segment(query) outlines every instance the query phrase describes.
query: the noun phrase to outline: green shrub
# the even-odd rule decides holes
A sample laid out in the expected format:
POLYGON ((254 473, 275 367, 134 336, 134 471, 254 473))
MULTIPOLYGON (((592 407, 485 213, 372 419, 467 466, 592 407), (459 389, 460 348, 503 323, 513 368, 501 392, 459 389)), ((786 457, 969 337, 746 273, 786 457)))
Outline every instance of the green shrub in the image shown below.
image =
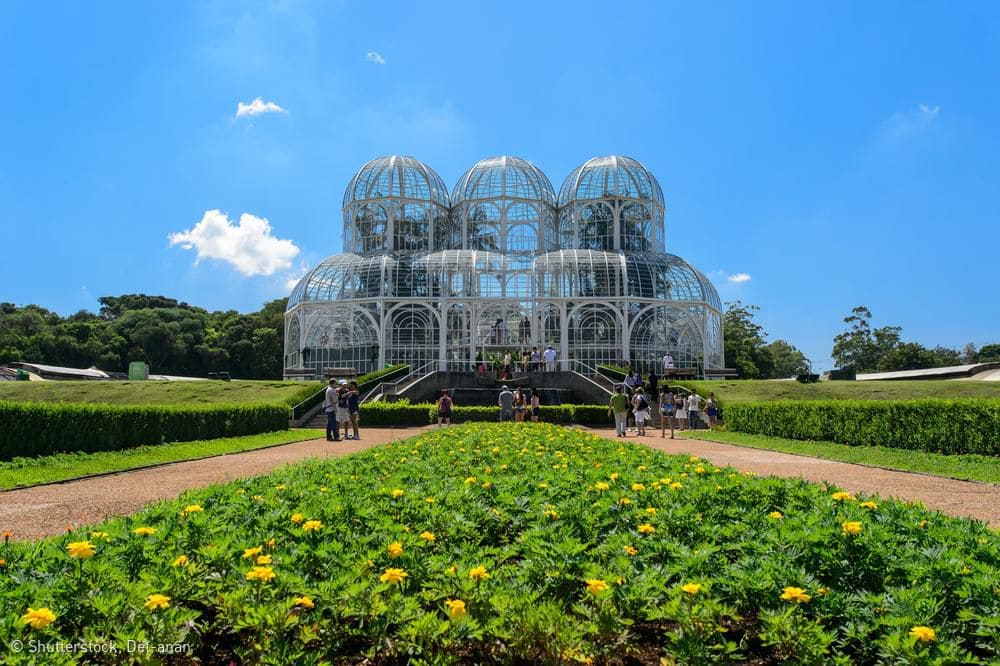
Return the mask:
POLYGON ((575 408, 574 422, 579 424, 592 425, 606 425, 612 423, 613 419, 608 413, 608 405, 577 405, 575 408))
POLYGON ((240 404, 200 406, 75 404, 71 403, 24 403, 0 401, 0 461, 20 457, 30 457, 60 452, 90 452, 119 450, 140 445, 153 445, 168 442, 239 436, 288 429, 288 407, 284 405, 240 404))
POLYGON ((429 403, 410 404, 407 400, 397 402, 374 402, 361 405, 360 414, 360 422, 365 426, 400 426, 427 425, 429 421, 429 411, 433 406, 429 403))
MULTIPOLYGON (((392 426, 423 425, 437 422, 437 413, 436 404, 430 403, 410 404, 407 400, 389 403, 379 402, 362 405, 361 412, 361 422, 367 426, 392 426)), ((610 422, 607 413, 607 407, 599 405, 541 405, 540 421, 550 423, 606 424, 610 422)), ((453 423, 478 422, 497 422, 499 418, 499 408, 491 406, 454 406, 453 411, 453 423)))
POLYGON ((732 403, 726 407, 726 427, 732 431, 802 440, 825 440, 849 445, 880 446, 945 453, 969 453, 1000 456, 1000 400, 976 399, 943 400, 938 398, 917 400, 851 401, 778 401, 762 403, 732 403))
MULTIPOLYGON (((289 404, 293 406, 292 419, 300 419, 311 409, 324 400, 327 382, 309 382, 306 388, 296 392, 289 404)), ((393 365, 361 376, 356 379, 362 396, 379 382, 386 381, 401 377, 409 372, 409 366, 405 364, 393 365)))

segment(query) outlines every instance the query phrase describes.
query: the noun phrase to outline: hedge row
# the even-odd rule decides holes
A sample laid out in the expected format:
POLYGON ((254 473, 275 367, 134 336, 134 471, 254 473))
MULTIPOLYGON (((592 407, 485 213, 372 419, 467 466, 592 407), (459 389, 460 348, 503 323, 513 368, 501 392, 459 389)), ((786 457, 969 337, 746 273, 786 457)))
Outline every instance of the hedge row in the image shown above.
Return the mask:
MULTIPOLYGON (((309 388, 295 393, 295 400, 291 402, 293 419, 301 419, 310 409, 323 402, 328 381, 309 382, 309 388)), ((397 364, 366 374, 356 378, 362 395, 379 383, 403 377, 409 372, 409 366, 405 364, 397 364)))
POLYGON ((119 450, 140 445, 153 445, 170 442, 248 435, 288 429, 288 406, 280 404, 230 404, 203 406, 123 405, 10 402, 0 401, 0 460, 45 455, 60 452, 90 452, 119 450))
POLYGON ((730 403, 726 409, 726 427, 733 431, 802 440, 825 440, 849 445, 880 446, 953 454, 966 453, 1000 455, 1000 400, 982 399, 923 399, 871 401, 849 400, 825 401, 780 401, 749 403, 730 403))
MULTIPOLYGON (((437 422, 436 404, 430 403, 410 404, 404 401, 398 402, 378 402, 361 405, 361 422, 368 426, 423 425, 437 422)), ((541 406, 540 421, 554 423, 606 424, 611 422, 607 406, 597 405, 562 405, 541 406)), ((471 422, 497 422, 499 417, 499 408, 490 406, 455 406, 453 410, 453 423, 471 422)))

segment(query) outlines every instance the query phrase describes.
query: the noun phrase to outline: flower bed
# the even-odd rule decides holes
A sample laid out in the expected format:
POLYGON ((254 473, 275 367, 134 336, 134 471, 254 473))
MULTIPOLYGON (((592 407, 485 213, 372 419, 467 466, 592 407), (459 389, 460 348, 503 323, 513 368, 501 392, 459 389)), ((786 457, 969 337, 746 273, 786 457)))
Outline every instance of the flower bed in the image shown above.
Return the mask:
POLYGON ((343 458, 297 465, 267 476, 206 488, 135 515, 37 544, 7 543, 0 553, 0 641, 132 640, 188 645, 202 661, 297 663, 359 659, 485 662, 563 662, 656 663, 667 654, 685 662, 751 661, 757 663, 988 661, 1000 659, 1000 537, 977 522, 948 518, 911 505, 859 497, 802 481, 760 478, 546 424, 476 424, 447 428, 343 458))

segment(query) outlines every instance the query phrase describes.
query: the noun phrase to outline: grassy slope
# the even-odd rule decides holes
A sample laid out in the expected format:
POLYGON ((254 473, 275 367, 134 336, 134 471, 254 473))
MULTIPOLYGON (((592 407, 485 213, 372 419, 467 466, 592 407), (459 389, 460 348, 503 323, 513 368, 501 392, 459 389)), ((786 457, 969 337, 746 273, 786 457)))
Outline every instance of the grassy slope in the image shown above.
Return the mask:
POLYGON ((158 381, 130 382, 98 381, 0 382, 0 400, 55 402, 76 402, 126 404, 199 404, 253 402, 264 402, 294 404, 319 387, 319 382, 296 382, 235 380, 230 382, 214 381, 195 382, 181 381, 174 382, 158 381))
POLYGON ((987 456, 969 454, 949 455, 884 447, 853 446, 821 441, 804 441, 723 431, 700 431, 696 434, 684 434, 680 436, 743 446, 777 451, 843 462, 863 464, 882 468, 921 473, 958 479, 990 483, 1000 483, 1000 460, 987 456))
POLYGON ((832 381, 804 384, 794 381, 772 380, 727 380, 714 381, 680 382, 685 385, 694 387, 701 395, 706 396, 713 391, 722 402, 743 402, 747 401, 849 399, 873 400, 930 398, 961 398, 984 397, 1000 398, 1000 382, 934 380, 922 381, 832 381))
POLYGON ((5 490, 61 481, 98 474, 121 471, 153 465, 190 460, 312 439, 322 436, 322 431, 302 429, 284 431, 241 437, 173 443, 155 446, 144 446, 120 451, 92 453, 64 453, 34 458, 19 458, 12 461, 0 463, 0 490, 5 490))

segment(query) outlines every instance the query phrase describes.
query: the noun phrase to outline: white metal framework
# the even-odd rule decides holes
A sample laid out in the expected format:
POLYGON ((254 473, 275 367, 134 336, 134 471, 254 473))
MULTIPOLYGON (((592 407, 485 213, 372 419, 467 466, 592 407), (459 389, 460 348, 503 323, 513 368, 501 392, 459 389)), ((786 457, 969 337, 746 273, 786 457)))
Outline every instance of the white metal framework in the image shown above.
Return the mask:
POLYGON ((527 160, 506 156, 484 159, 464 173, 449 196, 441 178, 430 167, 411 157, 391 156, 370 161, 350 180, 343 202, 345 254, 331 256, 305 275, 292 292, 287 307, 285 367, 297 378, 304 367, 320 375, 326 367, 353 367, 363 373, 390 363, 439 363, 441 368, 471 369, 479 359, 510 352, 513 356, 552 345, 563 362, 654 364, 668 351, 679 368, 721 368, 724 364, 720 299, 709 279, 677 256, 665 253, 664 203, 661 188, 651 173, 637 160, 616 156, 592 158, 566 177, 557 198, 548 178, 527 160))

